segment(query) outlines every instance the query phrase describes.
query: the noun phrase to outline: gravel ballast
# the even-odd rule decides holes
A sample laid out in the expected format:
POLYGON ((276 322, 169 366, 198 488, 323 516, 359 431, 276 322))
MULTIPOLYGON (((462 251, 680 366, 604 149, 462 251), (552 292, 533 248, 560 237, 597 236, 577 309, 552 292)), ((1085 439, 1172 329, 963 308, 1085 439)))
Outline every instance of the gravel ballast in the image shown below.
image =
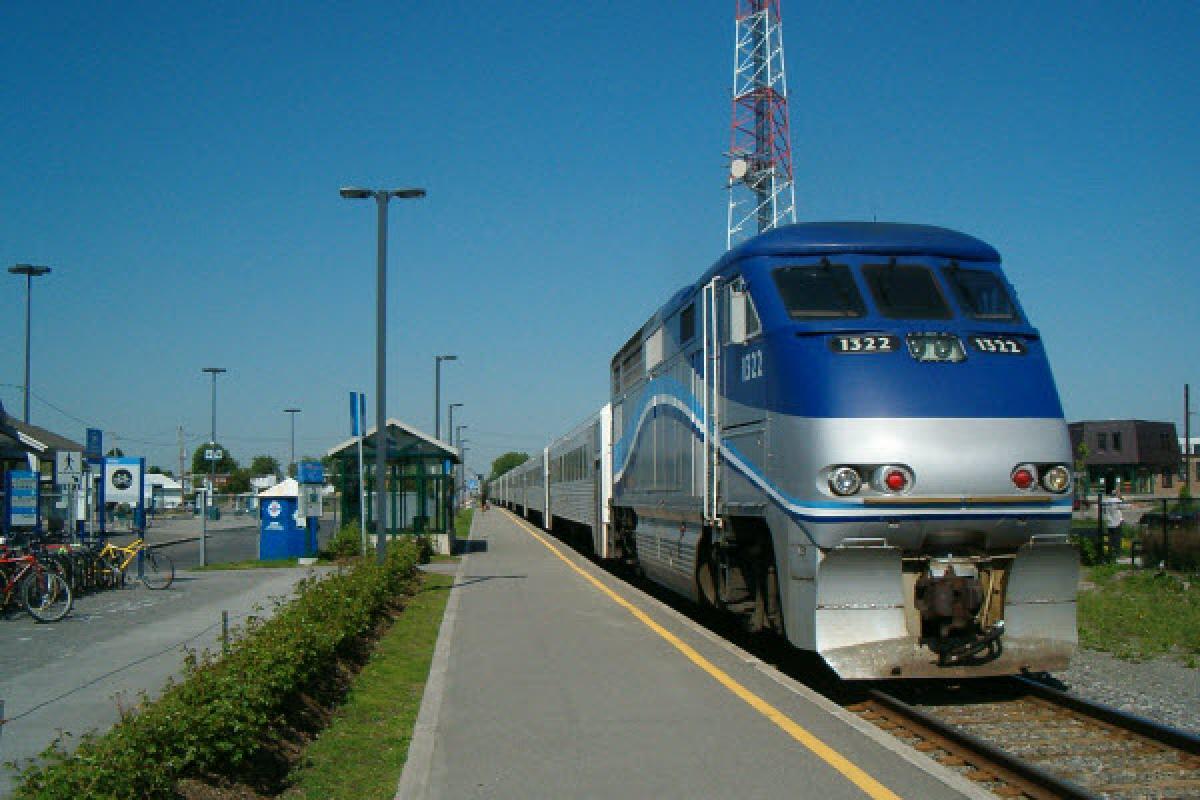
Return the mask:
POLYGON ((1160 658, 1139 662, 1121 660, 1103 652, 1079 648, 1066 671, 1053 673, 1053 677, 1065 684, 1065 690, 1091 700, 1171 726, 1200 735, 1200 669, 1190 668, 1171 658, 1160 658))

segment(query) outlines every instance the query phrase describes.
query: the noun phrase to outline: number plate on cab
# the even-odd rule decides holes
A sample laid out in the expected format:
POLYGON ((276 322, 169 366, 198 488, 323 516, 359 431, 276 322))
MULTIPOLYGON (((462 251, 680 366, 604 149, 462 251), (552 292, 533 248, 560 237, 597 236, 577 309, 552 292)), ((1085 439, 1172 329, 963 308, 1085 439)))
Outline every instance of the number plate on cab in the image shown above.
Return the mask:
POLYGON ((1012 355, 1027 355, 1028 349, 1025 344, 1016 338, 1005 336, 976 336, 968 337, 972 347, 979 352, 1012 355))
POLYGON ((839 335, 831 337, 829 341, 831 349, 834 353, 847 354, 886 353, 897 352, 900 347, 899 337, 884 334, 870 335, 839 335))

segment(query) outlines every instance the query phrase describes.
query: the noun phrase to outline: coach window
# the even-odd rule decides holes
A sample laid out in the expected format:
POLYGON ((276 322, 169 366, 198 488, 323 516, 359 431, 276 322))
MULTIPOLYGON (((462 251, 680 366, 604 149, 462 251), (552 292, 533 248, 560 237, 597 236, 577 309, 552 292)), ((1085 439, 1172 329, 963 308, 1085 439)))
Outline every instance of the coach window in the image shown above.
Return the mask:
POLYGON ((682 310, 679 317, 679 341, 681 346, 694 338, 695 334, 695 306, 694 301, 682 310))
POLYGON ((641 378, 644 369, 643 354, 641 345, 628 352, 622 360, 621 369, 621 376, 622 390, 627 390, 635 384, 641 378))
POLYGON ((962 268, 953 263, 943 271, 954 290, 961 305, 972 318, 979 319, 1005 321, 1017 321, 1017 312, 1008 292, 999 276, 989 271, 962 268))
POLYGON ((899 265, 894 262, 883 265, 871 265, 863 267, 863 274, 878 307, 883 316, 894 319, 952 319, 952 313, 928 268, 914 265, 899 265))
POLYGON ((847 266, 823 260, 820 265, 788 267, 774 270, 773 277, 784 305, 793 319, 809 319, 859 317, 865 315, 865 305, 847 266))
POLYGON ((645 350, 646 368, 649 373, 663 361, 664 355, 664 331, 660 325, 647 339, 645 345, 645 350))

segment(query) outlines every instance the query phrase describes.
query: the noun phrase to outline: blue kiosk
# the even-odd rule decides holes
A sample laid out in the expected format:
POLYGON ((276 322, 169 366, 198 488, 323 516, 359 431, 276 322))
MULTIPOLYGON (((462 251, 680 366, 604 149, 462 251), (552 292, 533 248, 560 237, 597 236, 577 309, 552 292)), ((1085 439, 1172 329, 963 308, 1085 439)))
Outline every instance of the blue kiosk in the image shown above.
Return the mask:
POLYGON ((295 480, 288 479, 259 495, 260 531, 259 560, 277 560, 306 556, 315 554, 315 541, 310 549, 308 530, 304 520, 298 518, 298 502, 299 486, 295 480))

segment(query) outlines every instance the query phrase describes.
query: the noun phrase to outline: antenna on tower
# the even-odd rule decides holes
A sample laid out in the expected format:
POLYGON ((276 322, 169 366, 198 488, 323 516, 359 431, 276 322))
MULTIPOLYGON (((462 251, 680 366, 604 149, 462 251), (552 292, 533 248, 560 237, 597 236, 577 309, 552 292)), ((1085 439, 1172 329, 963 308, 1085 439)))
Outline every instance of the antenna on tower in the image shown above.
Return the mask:
POLYGON ((741 240, 783 224, 796 222, 795 202, 789 128, 783 42, 779 0, 735 0, 735 49, 733 82, 731 147, 729 153, 727 247, 732 247, 741 240))

